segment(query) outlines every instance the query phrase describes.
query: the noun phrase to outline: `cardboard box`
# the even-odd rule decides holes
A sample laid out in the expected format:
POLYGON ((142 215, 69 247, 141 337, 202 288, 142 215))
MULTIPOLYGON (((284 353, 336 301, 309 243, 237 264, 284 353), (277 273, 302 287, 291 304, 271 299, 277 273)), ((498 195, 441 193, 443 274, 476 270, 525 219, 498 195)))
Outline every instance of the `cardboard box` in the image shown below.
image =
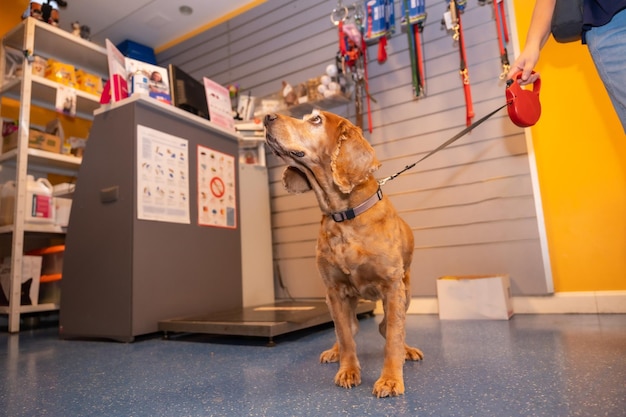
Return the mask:
POLYGON ((103 87, 102 79, 99 77, 80 69, 75 71, 77 85, 78 89, 91 94, 95 95, 99 97, 102 93, 103 87))
MULTIPOLYGON (((38 305, 40 280, 42 263, 42 256, 28 256, 24 255, 22 265, 22 305, 38 305)), ((9 290, 11 274, 11 257, 5 257, 0 265, 0 284, 2 288, 4 299, 7 303, 10 298, 9 290)))
POLYGON ((55 224, 62 227, 67 227, 69 223, 70 214, 71 212, 72 200, 71 198, 55 197, 54 200, 55 208, 56 220, 55 224))
POLYGON ((514 314, 511 295, 509 275, 495 275, 493 276, 450 276, 440 277, 437 281, 437 288, 439 308, 439 317, 443 320, 481 320, 485 319, 508 320, 514 314))
POLYGON ((70 87, 75 88, 77 85, 76 81, 75 68, 73 65, 62 63, 52 59, 48 59, 45 71, 45 78, 70 87))
MULTIPOLYGON (((29 140, 28 144, 29 148, 39 149, 51 152, 60 153, 61 147, 61 139, 57 136, 31 129, 29 132, 29 140)), ((18 138, 18 131, 16 131, 3 138, 2 147, 2 152, 4 153, 16 148, 17 148, 18 138)))

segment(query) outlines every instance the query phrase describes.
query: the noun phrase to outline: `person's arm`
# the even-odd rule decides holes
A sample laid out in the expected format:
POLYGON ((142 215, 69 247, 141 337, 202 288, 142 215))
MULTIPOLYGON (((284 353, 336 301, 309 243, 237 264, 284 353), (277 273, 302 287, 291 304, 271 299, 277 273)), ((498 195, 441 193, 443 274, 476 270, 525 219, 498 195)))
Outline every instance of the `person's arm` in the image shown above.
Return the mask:
POLYGON ((521 53, 511 66, 509 73, 507 75, 507 79, 509 79, 518 72, 522 72, 521 80, 520 84, 525 85, 533 82, 539 77, 539 73, 531 74, 539 58, 541 50, 547 41, 551 33, 551 22, 554 10, 556 0, 537 0, 532 15, 525 46, 521 53))

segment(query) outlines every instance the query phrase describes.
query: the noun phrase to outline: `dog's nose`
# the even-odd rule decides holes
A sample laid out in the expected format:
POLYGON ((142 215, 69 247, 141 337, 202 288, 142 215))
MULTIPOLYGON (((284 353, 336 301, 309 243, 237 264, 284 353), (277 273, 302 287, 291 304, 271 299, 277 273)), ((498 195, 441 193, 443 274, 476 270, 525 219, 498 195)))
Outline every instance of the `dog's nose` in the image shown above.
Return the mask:
POLYGON ((278 118, 277 114, 267 114, 264 119, 264 125, 267 127, 270 123, 274 121, 278 118))

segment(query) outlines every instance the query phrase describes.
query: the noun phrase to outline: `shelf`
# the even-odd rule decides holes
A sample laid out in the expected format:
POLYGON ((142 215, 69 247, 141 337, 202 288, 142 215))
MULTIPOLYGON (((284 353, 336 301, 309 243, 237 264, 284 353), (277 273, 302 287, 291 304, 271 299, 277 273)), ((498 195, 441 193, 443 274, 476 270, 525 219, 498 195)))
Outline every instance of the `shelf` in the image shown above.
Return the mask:
MULTIPOLYGON (((82 158, 71 155, 65 155, 36 149, 28 148, 28 155, 29 165, 32 168, 40 168, 47 169, 51 172, 67 175, 75 175, 78 171, 82 161, 82 158)), ((0 155, 0 164, 5 164, 8 166, 15 166, 17 154, 17 149, 14 149, 0 155)))
MULTIPOLYGON (((39 76, 32 75, 32 82, 31 101, 34 105, 51 110, 56 110, 55 107, 57 88, 63 85, 39 76)), ((99 98, 98 96, 75 89, 76 93, 76 116, 83 119, 93 119, 95 110, 100 107, 99 98)), ((5 96, 19 101, 21 97, 21 79, 16 79, 10 81, 0 89, 0 96, 5 96)))
MULTIPOLYGON (((37 225, 25 224, 25 233, 41 233, 62 234, 66 234, 66 229, 60 226, 53 224, 45 224, 37 225)), ((6 225, 4 226, 0 226, 0 234, 5 234, 12 233, 14 229, 14 225, 6 225)))
MULTIPOLYGON (((19 100, 19 113, 20 135, 30 128, 33 107, 56 111, 57 92, 63 85, 38 75, 34 75, 23 57, 37 56, 43 59, 53 59, 104 79, 108 78, 108 62, 106 49, 91 42, 80 38, 58 28, 28 17, 3 36, 0 48, 0 96, 19 100), (22 64, 23 73, 21 78, 6 78, 7 55, 15 55, 22 64)), ((27 221, 28 202, 26 196, 22 197, 27 175, 36 173, 43 175, 52 173, 71 176, 77 176, 83 158, 29 148, 24 140, 19 147, 10 151, 0 154, 0 168, 8 167, 15 170, 14 181, 20 194, 14 200, 14 224, 0 226, 0 232, 3 236, 4 245, 11 245, 11 252, 4 251, 6 256, 24 252, 25 248, 36 242, 62 238, 68 229, 51 223, 32 223, 27 221)), ((60 305, 51 303, 33 306, 24 306, 18 305, 20 301, 11 299, 10 306, 0 306, 0 314, 8 314, 8 330, 12 333, 19 331, 20 323, 20 314, 58 310, 60 305)), ((95 114, 100 107, 99 97, 74 88, 76 99, 76 117, 89 121, 93 120, 95 114)), ((19 286, 22 281, 22 269, 11 266, 10 277, 10 289, 19 286)), ((21 135, 19 140, 26 139, 21 135)))
MULTIPOLYGON (((59 309, 59 305, 54 303, 44 303, 46 304, 30 305, 20 305, 19 310, 20 314, 39 312, 55 311, 59 309)), ((0 306, 0 314, 9 314, 9 306, 0 306)))
POLYGON ((286 108, 283 112, 293 117, 301 117, 312 112, 315 109, 331 109, 338 106, 343 105, 350 103, 350 99, 342 95, 336 95, 326 98, 310 102, 306 102, 302 103, 292 106, 286 108))
POLYGON ((27 24, 34 24, 34 41, 36 45, 35 55, 47 58, 51 57, 61 62, 74 65, 76 69, 89 69, 90 72, 108 80, 108 67, 106 49, 92 42, 83 39, 56 27, 32 18, 27 18, 6 34, 3 40, 4 45, 20 51, 24 51, 24 46, 27 24))

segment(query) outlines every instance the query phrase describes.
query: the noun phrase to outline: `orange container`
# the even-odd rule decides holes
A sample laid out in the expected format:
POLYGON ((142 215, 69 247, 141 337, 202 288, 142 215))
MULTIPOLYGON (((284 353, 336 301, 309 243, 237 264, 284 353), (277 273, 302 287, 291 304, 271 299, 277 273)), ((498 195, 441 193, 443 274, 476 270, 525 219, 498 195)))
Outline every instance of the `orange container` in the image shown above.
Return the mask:
POLYGON ((55 279, 46 278, 50 276, 58 275, 57 280, 61 278, 63 263, 63 256, 65 248, 65 245, 56 245, 48 247, 29 251, 27 254, 29 255, 42 256, 42 268, 40 282, 54 281, 55 279))
POLYGON ((28 255, 42 256, 42 266, 39 287, 39 295, 38 299, 40 305, 49 303, 60 304, 62 271, 63 265, 63 256, 66 245, 57 245, 29 251, 28 255))

